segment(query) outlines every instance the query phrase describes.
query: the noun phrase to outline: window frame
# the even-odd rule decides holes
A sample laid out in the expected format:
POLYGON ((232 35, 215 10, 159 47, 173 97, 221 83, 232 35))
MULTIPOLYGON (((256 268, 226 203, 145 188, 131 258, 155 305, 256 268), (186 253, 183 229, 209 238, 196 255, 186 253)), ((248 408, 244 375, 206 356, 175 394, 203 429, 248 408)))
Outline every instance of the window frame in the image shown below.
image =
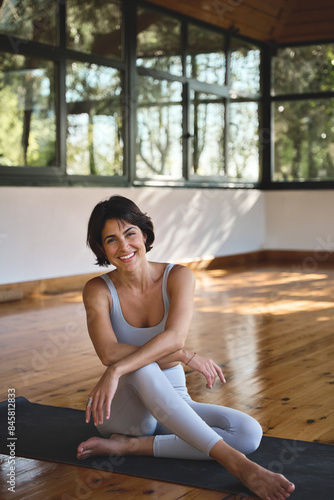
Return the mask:
POLYGON ((259 130, 263 121, 262 112, 263 108, 262 104, 263 96, 262 54, 265 44, 250 38, 237 34, 232 30, 226 30, 191 17, 176 12, 161 6, 145 1, 138 1, 137 5, 169 15, 174 15, 182 22, 181 34, 182 38, 181 42, 182 48, 183 76, 176 76, 163 71, 150 69, 138 66, 136 68, 137 73, 141 75, 149 75, 161 79, 180 82, 183 84, 184 94, 183 138, 183 179, 178 180, 138 179, 134 178, 133 185, 138 187, 145 186, 187 187, 192 188, 241 188, 245 189, 260 188, 262 184, 261 144, 259 144, 259 178, 258 182, 225 180, 212 176, 197 178, 190 173, 189 131, 190 97, 190 90, 194 89, 199 92, 216 94, 225 99, 225 156, 225 165, 228 166, 227 148, 228 134, 228 108, 230 102, 259 102, 259 130), (225 82, 224 86, 202 82, 196 79, 186 76, 187 30, 187 22, 225 34, 226 69, 225 82), (239 97, 235 99, 231 99, 229 92, 230 67, 229 63, 230 57, 230 41, 231 37, 250 43, 258 47, 261 52, 260 75, 260 93, 251 95, 247 97, 239 97))
POLYGON ((334 39, 330 40, 321 40, 302 43, 272 45, 239 35, 233 30, 226 30, 144 0, 135 0, 130 3, 122 0, 124 60, 117 60, 66 49, 66 1, 57 2, 57 35, 59 43, 55 45, 49 45, 3 34, 0 34, 0 46, 2 52, 27 56, 34 56, 55 63, 55 75, 57 147, 56 153, 57 166, 43 167, 20 166, 10 167, 0 165, 0 186, 123 186, 147 186, 205 188, 236 188, 269 190, 334 189, 334 180, 273 181, 273 127, 272 104, 278 101, 300 99, 334 98, 334 92, 275 95, 271 95, 271 62, 277 48, 334 43, 334 39), (136 66, 136 13, 138 7, 145 7, 178 18, 182 24, 182 67, 186 69, 187 29, 187 22, 224 34, 226 57, 226 84, 216 88, 220 96, 224 97, 226 103, 225 116, 225 158, 227 169, 228 111, 230 102, 259 102, 259 182, 231 181, 209 177, 194 179, 190 173, 190 154, 187 150, 189 127, 189 98, 191 89, 210 93, 216 86, 188 78, 185 72, 179 77, 163 72, 142 68, 136 66), (124 73, 124 112, 127 118, 123 121, 124 147, 123 176, 73 175, 66 174, 66 136, 65 65, 67 59, 92 63, 118 69, 124 73), (181 81, 183 88, 183 163, 183 178, 179 180, 136 179, 135 165, 136 159, 136 99, 132 96, 130 90, 136 87, 137 74, 148 74, 158 78, 181 81), (260 94, 243 98, 232 99, 229 95, 230 47, 231 37, 248 42, 258 47, 261 51, 260 74, 260 94))
MULTIPOLYGON (((129 79, 127 75, 127 56, 124 52, 124 60, 122 61, 76 51, 66 48, 66 2, 57 2, 57 35, 59 43, 55 46, 23 39, 17 37, 0 34, 0 43, 1 51, 9 54, 27 56, 34 56, 54 63, 55 67, 56 125, 57 134, 56 147, 56 166, 49 167, 15 166, 11 167, 0 165, 0 185, 31 186, 105 186, 109 185, 118 186, 129 186, 129 169, 127 165, 130 155, 128 155, 126 145, 129 135, 128 129, 130 125, 130 120, 124 121, 124 147, 123 176, 71 175, 66 173, 66 137, 67 121, 66 98, 66 60, 72 60, 85 63, 101 65, 117 69, 124 72, 124 95, 129 95, 129 79)), ((125 18, 128 14, 123 0, 122 5, 122 13, 124 21, 123 40, 130 36, 129 23, 125 18)), ((126 113, 126 105, 122 111, 126 113)))
POLYGON ((267 68, 264 72, 266 80, 264 104, 265 108, 265 119, 270 131, 270 143, 264 148, 266 165, 264 166, 261 190, 302 190, 325 189, 334 189, 334 179, 326 180, 305 180, 277 181, 273 179, 274 169, 274 119, 272 111, 273 104, 277 102, 290 101, 324 99, 330 98, 334 100, 334 91, 296 93, 278 94, 274 95, 271 93, 272 83, 272 60, 278 49, 290 47, 301 47, 317 45, 326 45, 334 43, 334 38, 330 40, 314 40, 307 42, 285 43, 274 45, 267 48, 267 68))

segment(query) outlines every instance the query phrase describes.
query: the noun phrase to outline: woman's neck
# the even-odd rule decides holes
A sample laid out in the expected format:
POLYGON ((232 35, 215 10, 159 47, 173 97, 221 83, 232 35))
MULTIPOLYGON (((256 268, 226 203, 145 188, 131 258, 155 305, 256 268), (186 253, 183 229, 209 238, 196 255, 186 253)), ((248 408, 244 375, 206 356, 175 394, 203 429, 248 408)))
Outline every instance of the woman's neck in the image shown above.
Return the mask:
POLYGON ((126 288, 130 290, 136 290, 143 291, 152 285, 152 283, 156 281, 156 273, 154 269, 154 265, 146 260, 142 264, 132 271, 126 271, 122 269, 116 269, 115 274, 116 279, 117 277, 117 284, 121 287, 126 288))

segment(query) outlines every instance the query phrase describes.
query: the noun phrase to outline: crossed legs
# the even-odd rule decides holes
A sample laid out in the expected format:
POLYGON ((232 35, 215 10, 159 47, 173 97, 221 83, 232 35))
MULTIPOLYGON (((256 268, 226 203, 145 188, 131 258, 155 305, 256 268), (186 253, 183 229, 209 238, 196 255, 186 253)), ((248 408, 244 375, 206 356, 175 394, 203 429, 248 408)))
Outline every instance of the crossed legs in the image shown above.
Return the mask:
POLYGON ((110 439, 92 438, 78 446, 78 458, 83 459, 93 455, 111 454, 116 455, 127 455, 131 454, 157 456, 167 456, 173 458, 201 458, 214 459, 244 483, 252 491, 264 500, 282 500, 289 497, 295 487, 282 476, 266 470, 247 459, 244 453, 249 453, 258 447, 261 437, 260 426, 255 420, 240 412, 228 409, 224 416, 217 405, 204 405, 192 401, 184 391, 179 394, 155 362, 122 378, 111 407, 111 418, 98 427, 101 434, 110 439), (153 435, 160 430, 164 435, 153 435))

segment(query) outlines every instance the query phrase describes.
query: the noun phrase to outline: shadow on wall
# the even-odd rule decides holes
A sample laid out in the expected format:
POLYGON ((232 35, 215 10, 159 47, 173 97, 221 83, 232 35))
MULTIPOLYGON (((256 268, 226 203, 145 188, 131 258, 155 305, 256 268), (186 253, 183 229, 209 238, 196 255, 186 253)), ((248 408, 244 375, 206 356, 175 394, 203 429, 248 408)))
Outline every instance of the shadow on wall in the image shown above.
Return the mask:
POLYGON ((152 218, 155 227, 156 239, 150 258, 157 260, 193 260, 197 258, 209 258, 237 253, 259 250, 264 242, 264 213, 261 193, 257 191, 237 191, 229 192, 225 190, 171 190, 144 190, 135 194, 133 198, 140 208, 152 218))
POLYGON ((95 258, 85 244, 88 219, 92 210, 96 204, 114 194, 118 194, 129 197, 145 212, 152 217, 156 231, 156 243, 148 258, 159 261, 190 261, 258 250, 262 247, 264 240, 264 196, 260 191, 204 189, 144 188, 75 188, 14 188, 2 190, 0 200, 0 210, 7 214, 1 221, 0 234, 0 283, 4 284, 77 275, 105 270, 94 265, 95 258))

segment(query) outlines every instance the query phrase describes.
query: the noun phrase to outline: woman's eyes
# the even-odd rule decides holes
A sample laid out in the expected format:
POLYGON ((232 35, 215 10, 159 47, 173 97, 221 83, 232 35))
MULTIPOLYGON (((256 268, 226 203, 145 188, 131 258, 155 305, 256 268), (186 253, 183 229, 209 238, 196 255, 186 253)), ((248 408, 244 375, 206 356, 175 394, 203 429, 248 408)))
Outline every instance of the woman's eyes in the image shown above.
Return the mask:
MULTIPOLYGON (((107 240, 108 245, 109 243, 113 243, 116 242, 116 238, 111 238, 107 240)), ((134 236, 137 234, 134 232, 130 232, 126 234, 126 237, 134 236)))

